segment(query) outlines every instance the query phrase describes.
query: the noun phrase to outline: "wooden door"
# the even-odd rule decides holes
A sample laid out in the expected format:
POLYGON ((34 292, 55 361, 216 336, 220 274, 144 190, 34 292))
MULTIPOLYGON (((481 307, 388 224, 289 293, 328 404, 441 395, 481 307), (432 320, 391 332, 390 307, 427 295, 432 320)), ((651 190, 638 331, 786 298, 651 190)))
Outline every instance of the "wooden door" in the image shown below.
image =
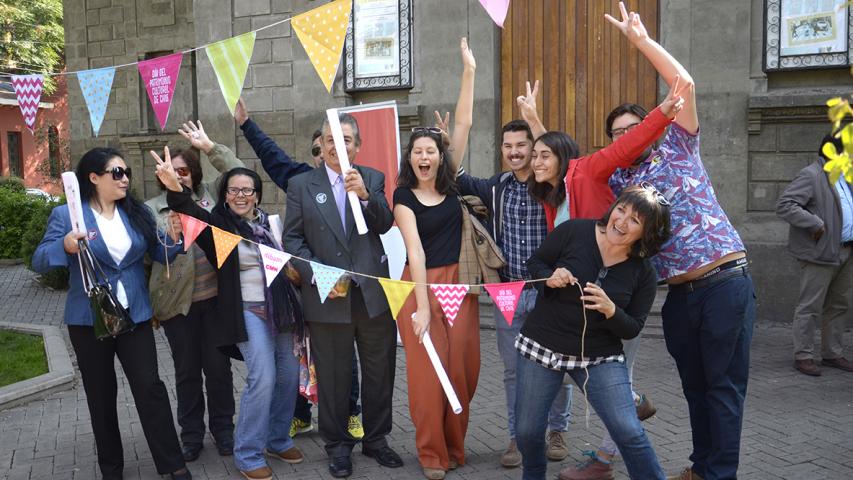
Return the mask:
MULTIPOLYGON (((604 125, 606 117, 613 108, 624 102, 638 103, 650 110, 657 104, 657 82, 655 70, 636 48, 632 47, 621 33, 603 17, 606 12, 620 19, 617 0, 526 0, 511 2, 501 39, 501 108, 502 124, 520 116, 515 98, 525 93, 525 81, 541 80, 537 108, 547 129, 564 131, 575 138, 584 154, 599 149, 608 144, 604 125)), ((658 0, 628 0, 625 7, 639 13, 651 37, 658 39, 658 0)))

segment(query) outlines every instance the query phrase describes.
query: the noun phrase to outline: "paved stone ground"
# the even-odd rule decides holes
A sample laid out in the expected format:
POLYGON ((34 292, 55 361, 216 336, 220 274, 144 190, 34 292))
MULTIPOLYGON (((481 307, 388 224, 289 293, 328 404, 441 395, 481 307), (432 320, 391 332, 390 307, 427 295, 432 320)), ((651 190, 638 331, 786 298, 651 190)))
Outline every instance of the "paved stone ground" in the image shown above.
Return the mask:
MULTIPOLYGON (((740 469, 741 479, 853 479, 853 374, 826 369, 822 378, 806 377, 792 370, 788 327, 760 325, 756 329, 740 469)), ((35 479, 98 479, 93 436, 83 390, 79 378, 75 388, 0 413, 0 480, 35 479)), ((654 399, 660 413, 644 424, 666 470, 675 471, 686 464, 691 440, 687 411, 674 365, 660 338, 645 339, 635 371, 637 388, 654 399)), ((503 470, 496 462, 507 442, 502 372, 492 330, 482 330, 482 369, 467 438, 468 464, 448 475, 448 479, 472 479, 520 478, 520 470, 503 470)), ((61 325, 64 295, 36 286, 32 274, 19 267, 0 267, 0 318, 7 321, 61 325)), ((402 349, 398 350, 397 379, 394 400, 394 426, 390 440, 406 463, 404 469, 385 469, 357 452, 353 455, 356 479, 423 479, 415 455, 414 436, 406 402, 405 362, 402 349)), ((122 376, 117 400, 126 457, 125 479, 158 479, 133 402, 122 376)), ((313 433, 296 438, 308 461, 296 466, 272 463, 277 479, 329 479, 320 435, 313 433)), ((555 475, 561 467, 581 460, 581 452, 596 447, 603 429, 593 413, 586 429, 581 395, 577 395, 573 409, 574 417, 567 438, 572 454, 565 462, 550 464, 549 475, 555 475)), ((196 479, 240 478, 230 458, 219 458, 208 435, 201 459, 189 465, 196 479)), ((156 334, 161 374, 167 384, 175 407, 173 366, 162 330, 156 334)), ((245 374, 242 364, 235 364, 236 392, 242 390, 245 374)), ((627 478, 623 464, 617 463, 617 478, 627 478)), ((853 334, 847 333, 848 344, 853 343, 853 334)))

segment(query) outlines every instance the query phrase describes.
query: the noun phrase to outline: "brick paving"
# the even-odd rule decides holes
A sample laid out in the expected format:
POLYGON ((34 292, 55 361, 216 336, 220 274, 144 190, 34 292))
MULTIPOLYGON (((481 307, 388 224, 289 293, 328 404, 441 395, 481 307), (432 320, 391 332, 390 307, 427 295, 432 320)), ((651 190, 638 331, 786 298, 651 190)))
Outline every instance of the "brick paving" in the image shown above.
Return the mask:
MULTIPOLYGON (((792 370, 789 330, 785 325, 758 325, 755 330, 751 374, 742 447, 740 477, 747 479, 853 479, 853 374, 826 368, 822 377, 807 377, 792 370)), ((0 413, 0 480, 85 479, 99 478, 88 410, 79 376, 74 388, 0 413)), ((645 338, 635 370, 636 388, 654 400, 659 413, 644 424, 666 471, 680 470, 691 450, 689 420, 674 365, 661 338, 645 338)), ((481 330, 482 368, 467 438, 468 464, 448 474, 447 479, 520 479, 520 470, 504 470, 498 466, 498 459, 507 442, 502 370, 492 330, 481 330)), ((64 294, 37 286, 31 273, 20 267, 0 267, 0 290, 5 295, 0 305, 0 320, 61 325, 64 294)), ((353 479, 423 479, 415 454, 414 434, 407 410, 404 354, 399 349, 394 400, 394 426, 389 440, 407 464, 401 469, 385 469, 355 450, 353 479)), ((125 453, 125 479, 158 479, 129 391, 120 373, 120 387, 117 400, 125 453)), ((572 453, 566 461, 549 465, 549 476, 555 476, 561 467, 579 462, 582 451, 596 448, 603 430, 593 412, 587 429, 585 425, 583 396, 575 396, 572 425, 566 437, 572 453)), ((295 466, 272 462, 277 479, 330 479, 320 436, 314 433, 297 437, 296 442, 306 455, 306 462, 295 466)), ((206 479, 240 478, 230 457, 218 457, 209 434, 200 459, 189 465, 195 478, 206 479)), ((173 367, 163 331, 156 333, 160 370, 175 408, 173 367)), ((242 388, 246 374, 242 363, 235 363, 235 396, 242 388)), ((627 478, 623 464, 616 463, 617 478, 627 478)), ((853 334, 847 333, 848 344, 853 343, 853 334)))

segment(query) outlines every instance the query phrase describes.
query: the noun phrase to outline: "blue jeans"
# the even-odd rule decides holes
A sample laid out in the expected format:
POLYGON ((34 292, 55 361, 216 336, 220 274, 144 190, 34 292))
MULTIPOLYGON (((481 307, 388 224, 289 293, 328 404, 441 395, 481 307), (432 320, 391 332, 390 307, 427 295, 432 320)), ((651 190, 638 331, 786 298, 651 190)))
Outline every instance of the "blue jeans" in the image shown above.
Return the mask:
MULTIPOLYGON (((632 397, 636 403, 640 397, 633 389, 633 367, 635 362, 641 339, 641 334, 634 338, 629 340, 623 340, 623 351, 625 358, 625 363, 628 373, 629 382, 631 383, 632 397)), ((603 452, 613 455, 617 455, 619 453, 616 445, 609 433, 605 430, 604 436, 600 445, 599 449, 603 452)))
MULTIPOLYGON (((531 288, 522 290, 513 319, 512 325, 508 325, 503 315, 496 307, 494 313, 498 351, 504 365, 504 380, 507 410, 508 428, 511 440, 516 438, 516 377, 517 351, 514 346, 515 340, 523 325, 525 320, 534 307, 538 293, 536 289, 531 288)), ((550 408, 548 419, 548 429, 552 431, 567 431, 571 415, 572 385, 568 383, 560 388, 554 401, 550 408)))
POLYGON ((280 452, 290 449, 294 444, 289 434, 298 388, 298 359, 294 356, 292 333, 286 332, 273 336, 268 324, 248 310, 244 310, 245 327, 249 340, 237 344, 245 360, 247 371, 246 386, 241 397, 240 410, 235 432, 234 458, 237 468, 244 471, 253 470, 265 466, 264 448, 274 452, 280 452))
MULTIPOLYGON (((630 476, 637 479, 666 479, 655 453, 637 416, 626 366, 620 362, 607 362, 588 368, 589 378, 586 387, 588 401, 599 416, 621 452, 630 476)), ((545 480, 547 464, 545 448, 546 407, 551 404, 563 382, 565 373, 546 368, 524 357, 519 352, 517 371, 516 423, 518 447, 523 459, 523 480, 545 480)), ((568 372, 577 385, 582 385, 587 373, 582 369, 574 369, 568 372)))
POLYGON ((749 370, 749 353, 752 337, 755 312, 755 296, 751 277, 747 274, 726 279, 691 292, 683 287, 671 286, 662 310, 664 334, 667 348, 676 363, 689 409, 693 442, 693 452, 689 459, 693 462, 693 471, 707 480, 734 479, 737 473, 744 404, 749 370))

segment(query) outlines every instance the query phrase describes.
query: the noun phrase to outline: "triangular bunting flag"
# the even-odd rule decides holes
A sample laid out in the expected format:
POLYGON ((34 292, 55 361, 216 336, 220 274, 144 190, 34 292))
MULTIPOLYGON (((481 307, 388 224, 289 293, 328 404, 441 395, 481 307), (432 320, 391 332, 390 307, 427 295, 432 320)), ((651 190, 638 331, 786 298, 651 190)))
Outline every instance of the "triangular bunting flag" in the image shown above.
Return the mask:
POLYGON ((242 239, 241 237, 223 230, 211 225, 217 260, 217 267, 221 268, 223 264, 232 251, 239 243, 242 239))
POLYGON ((509 8, 510 0, 479 0, 481 4, 496 24, 502 28, 509 8))
POLYGON ((90 115, 90 120, 94 136, 98 136, 106 111, 110 95, 115 73, 115 67, 105 68, 81 71, 76 74, 90 115))
POLYGON ((431 284, 430 286, 444 313, 447 318, 449 324, 452 328, 462 302, 469 289, 469 285, 461 284, 431 284))
POLYGON ((36 116, 37 114, 43 87, 43 75, 39 74, 33 74, 31 75, 12 75, 12 82, 17 98, 18 104, 26 125, 32 134, 34 133, 36 116))
POLYGON ((150 102, 160 125, 160 129, 164 131, 175 90, 182 61, 182 53, 178 53, 138 62, 138 69, 147 91, 150 102))
POLYGON ((379 278, 378 280, 382 287, 386 295, 391 311, 392 317, 396 320, 397 316, 405 301, 415 286, 415 283, 406 281, 401 281, 384 278, 379 278))
POLYGON ((511 326, 515 311, 519 300, 520 292, 524 289, 525 281, 514 282, 491 284, 484 285, 486 289, 492 298, 496 306, 500 310, 508 324, 511 326))
POLYGON ((331 290, 335 285, 340 276, 346 272, 344 270, 318 263, 314 261, 310 261, 310 265, 313 271, 316 284, 321 301, 324 303, 328 295, 331 290))
POLYGON ((352 0, 337 0, 293 17, 291 21, 291 25, 328 92, 330 93, 340 60, 352 7, 352 0))
POLYGON ((184 247, 185 252, 189 251, 190 248, 198 236, 208 225, 204 222, 194 217, 183 214, 179 214, 182 226, 184 247))
POLYGON ((256 36, 256 32, 249 32, 229 39, 211 44, 205 48, 209 60, 213 66, 222 93, 229 111, 233 115, 235 108, 243 87, 247 70, 253 51, 256 36))
POLYGON ((292 255, 267 246, 258 244, 263 263, 263 267, 266 279, 266 285, 269 287, 278 274, 283 270, 284 266, 290 259, 292 255))

